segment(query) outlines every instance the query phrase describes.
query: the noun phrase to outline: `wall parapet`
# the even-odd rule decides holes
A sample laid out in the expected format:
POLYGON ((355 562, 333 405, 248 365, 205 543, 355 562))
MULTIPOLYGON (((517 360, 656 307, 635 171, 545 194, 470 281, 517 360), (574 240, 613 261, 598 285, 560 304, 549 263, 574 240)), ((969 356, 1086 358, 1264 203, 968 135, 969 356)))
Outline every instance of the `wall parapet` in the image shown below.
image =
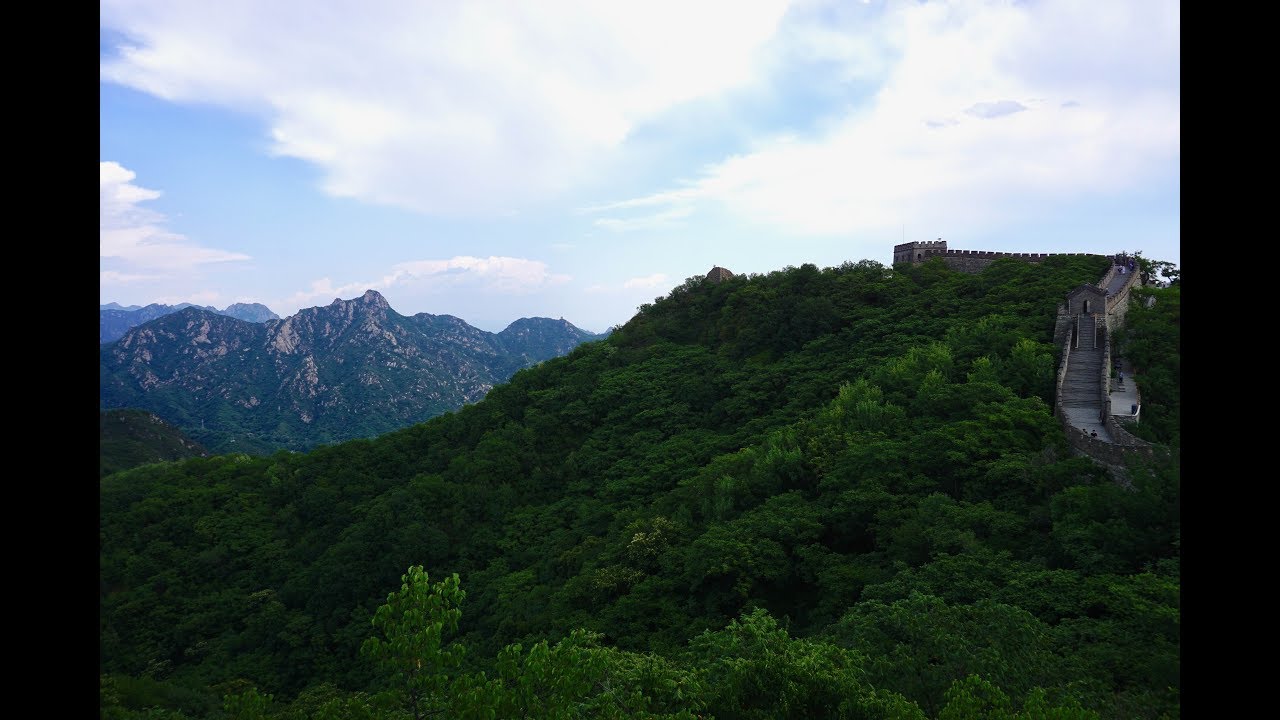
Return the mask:
MULTIPOLYGON (((1128 276, 1123 285, 1113 294, 1107 295, 1107 312, 1114 313, 1118 307, 1122 308, 1127 304, 1130 292, 1135 285, 1141 285, 1140 275, 1137 273, 1127 273, 1128 276)), ((1104 283, 1103 287, 1108 286, 1104 283)))
MULTIPOLYGON (((1056 381, 1054 400, 1054 412, 1056 416, 1062 417, 1065 424, 1065 416, 1061 416, 1061 400, 1063 387, 1067 374, 1069 364, 1071 336, 1069 325, 1071 316, 1067 315, 1068 327, 1059 345, 1061 354, 1056 381)), ((1064 316, 1065 306, 1059 305, 1060 319, 1064 316)))
POLYGON ((894 263, 922 264, 934 258, 941 258, 948 267, 956 271, 970 273, 979 273, 990 263, 1000 259, 1014 259, 1032 263, 1038 263, 1055 256, 1086 256, 1105 257, 1094 253, 1040 253, 950 249, 945 241, 940 238, 935 241, 913 241, 894 245, 894 263))
POLYGON ((1037 261, 1056 256, 1088 255, 1085 253, 1026 253, 995 251, 971 250, 961 250, 947 249, 942 257, 967 257, 983 259, 994 259, 1007 258, 1037 261))

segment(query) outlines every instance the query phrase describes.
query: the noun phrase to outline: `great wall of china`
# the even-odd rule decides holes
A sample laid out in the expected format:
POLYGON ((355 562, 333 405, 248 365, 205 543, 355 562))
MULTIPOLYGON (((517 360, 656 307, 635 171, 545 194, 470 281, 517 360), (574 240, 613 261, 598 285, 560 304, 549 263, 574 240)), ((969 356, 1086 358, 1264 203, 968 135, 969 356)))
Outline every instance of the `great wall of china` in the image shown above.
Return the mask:
MULTIPOLYGON (((1112 468, 1123 468, 1128 457, 1136 454, 1150 457, 1157 448, 1126 430, 1126 424, 1139 422, 1141 406, 1140 395, 1134 377, 1125 388, 1121 372, 1112 373, 1119 359, 1113 356, 1111 339, 1115 330, 1122 328, 1132 288, 1142 286, 1141 273, 1130 267, 1124 255, 1111 256, 1112 264, 1097 285, 1083 284, 1071 290, 1059 306, 1055 325, 1054 342, 1060 351, 1054 402, 1054 414, 1062 423, 1069 442, 1074 449, 1112 468)), ((1090 253, 1015 253, 948 249, 946 240, 902 243, 894 246, 894 264, 919 264, 938 259, 954 271, 978 273, 997 260, 1008 259, 1037 263, 1056 255, 1094 255, 1090 253)))
MULTIPOLYGON (((1113 356, 1112 339, 1115 330, 1123 327, 1132 288, 1142 286, 1141 272, 1126 255, 1103 256, 1092 253, 1019 253, 949 249, 945 240, 895 244, 893 265, 925 263, 937 259, 956 272, 978 273, 1001 258, 1037 263, 1059 255, 1110 257, 1112 264, 1097 285, 1083 284, 1072 289, 1058 306, 1053 343, 1060 349, 1053 412, 1062 424, 1071 448, 1122 474, 1128 458, 1136 455, 1149 456, 1161 449, 1133 435, 1125 426, 1140 420, 1141 400, 1135 377, 1125 388, 1119 358, 1113 356)), ((719 283, 734 277, 732 272, 716 265, 705 278, 719 283)))

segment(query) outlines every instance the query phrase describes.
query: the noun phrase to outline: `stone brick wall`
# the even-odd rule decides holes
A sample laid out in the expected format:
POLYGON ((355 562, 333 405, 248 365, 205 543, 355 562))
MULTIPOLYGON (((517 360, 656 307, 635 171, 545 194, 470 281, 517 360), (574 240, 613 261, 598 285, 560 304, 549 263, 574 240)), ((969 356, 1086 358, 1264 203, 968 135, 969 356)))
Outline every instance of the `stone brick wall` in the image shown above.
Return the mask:
POLYGON ((1102 363, 1099 371, 1100 377, 1100 405, 1103 409, 1104 418, 1109 415, 1110 393, 1110 370, 1112 365, 1111 344, 1111 334, 1104 315, 1097 315, 1099 319, 1097 323, 1102 340, 1101 346, 1103 350, 1102 363))
POLYGON ((1123 327, 1125 314, 1128 308, 1131 289, 1136 286, 1141 287, 1141 274, 1136 272, 1126 274, 1127 279, 1120 291, 1108 297, 1106 305, 1109 321, 1116 327, 1123 327))
POLYGON ((945 264, 951 269, 956 271, 976 274, 982 271, 997 259, 1011 258, 1033 263, 1038 263, 1055 254, 1049 253, 1015 253, 983 251, 949 250, 942 256, 945 264))
POLYGON ((1069 313, 1066 304, 1060 304, 1058 307, 1053 338, 1053 342, 1056 347, 1063 348, 1065 342, 1069 342, 1073 320, 1072 316, 1069 313))
POLYGON ((1106 299, 1106 291, 1101 287, 1089 285, 1082 285, 1068 293, 1067 311, 1071 316, 1085 312, 1085 305, 1087 300, 1089 312, 1101 316, 1107 306, 1106 299))
POLYGON ((1060 411, 1058 417, 1063 426, 1069 445, 1089 457, 1109 465, 1124 467, 1129 457, 1135 454, 1151 457, 1156 449, 1120 428, 1126 438, 1141 444, 1123 444, 1113 428, 1119 428, 1118 424, 1108 419, 1107 428, 1116 442, 1107 442, 1099 438, 1090 437, 1086 431, 1070 425, 1060 411))
POLYGON ((1059 349, 1059 363, 1054 396, 1054 413, 1061 419, 1060 405, 1062 394, 1062 389, 1067 373, 1069 363, 1071 335, 1070 330, 1072 322, 1072 317, 1064 312, 1065 306, 1060 304, 1057 325, 1055 332, 1056 343, 1059 349), (1060 331, 1064 335, 1060 339, 1056 339, 1060 331), (1058 330, 1064 326, 1065 319, 1065 330, 1058 330))
POLYGON ((903 263, 915 263, 927 261, 933 257, 947 253, 947 242, 940 239, 936 241, 912 242, 895 245, 894 250, 894 264, 903 263))
POLYGON ((946 265, 953 270, 968 273, 979 273, 997 259, 1011 258, 1035 264, 1055 255, 1095 255, 1091 253, 1022 253, 948 249, 946 241, 940 239, 936 241, 902 243, 894 246, 894 264, 905 263, 923 263, 935 257, 941 257, 946 265))
POLYGON ((1098 284, 1098 286, 1104 288, 1108 287, 1112 279, 1117 273, 1117 267, 1113 264, 1109 266, 1109 267, 1103 278, 1098 284))

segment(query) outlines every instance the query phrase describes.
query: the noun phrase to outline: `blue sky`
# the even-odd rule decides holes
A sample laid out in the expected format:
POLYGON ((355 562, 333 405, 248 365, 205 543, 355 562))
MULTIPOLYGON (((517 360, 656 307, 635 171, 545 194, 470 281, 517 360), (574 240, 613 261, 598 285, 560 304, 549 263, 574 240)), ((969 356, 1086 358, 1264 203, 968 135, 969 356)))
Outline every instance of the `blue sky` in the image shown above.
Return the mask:
POLYGON ((733 1, 562 2, 257 0, 100 0, 100 301, 125 304, 263 302, 282 316, 376 288, 399 313, 452 314, 491 332, 526 316, 562 317, 593 332, 627 321, 639 306, 718 264, 740 274, 869 259, 889 264, 897 242, 944 238, 952 248, 1028 252, 1134 252, 1180 264, 1180 9, 1174 1, 907 2, 733 1))

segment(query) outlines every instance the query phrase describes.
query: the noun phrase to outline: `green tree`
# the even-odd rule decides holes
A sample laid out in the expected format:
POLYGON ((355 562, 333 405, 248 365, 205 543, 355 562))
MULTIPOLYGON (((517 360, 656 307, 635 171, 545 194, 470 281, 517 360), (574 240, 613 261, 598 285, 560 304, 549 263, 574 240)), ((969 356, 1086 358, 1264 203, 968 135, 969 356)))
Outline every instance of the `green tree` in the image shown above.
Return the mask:
POLYGON ((1015 712, 1011 699, 999 688, 977 675, 970 675, 963 679, 957 679, 946 692, 947 705, 938 714, 938 720, 1098 720, 1099 714, 1080 708, 1077 704, 1050 706, 1043 689, 1036 688, 1030 692, 1020 712, 1015 712))
POLYGON ((403 577, 400 591, 388 595, 387 602, 375 611, 372 624, 384 637, 370 637, 361 647, 361 651, 376 660, 381 668, 388 672, 413 718, 417 720, 445 711, 445 692, 449 683, 449 672, 459 666, 466 649, 458 644, 445 644, 445 635, 455 633, 462 613, 459 608, 464 596, 457 573, 432 585, 426 571, 419 565, 410 567, 403 577))
POLYGON ((705 632, 690 642, 690 652, 695 662, 705 668, 710 712, 723 720, 757 720, 787 718, 880 718, 900 720, 921 720, 925 717, 918 706, 897 693, 874 688, 866 681, 865 657, 859 653, 825 643, 793 638, 765 610, 757 608, 718 632, 705 632))

